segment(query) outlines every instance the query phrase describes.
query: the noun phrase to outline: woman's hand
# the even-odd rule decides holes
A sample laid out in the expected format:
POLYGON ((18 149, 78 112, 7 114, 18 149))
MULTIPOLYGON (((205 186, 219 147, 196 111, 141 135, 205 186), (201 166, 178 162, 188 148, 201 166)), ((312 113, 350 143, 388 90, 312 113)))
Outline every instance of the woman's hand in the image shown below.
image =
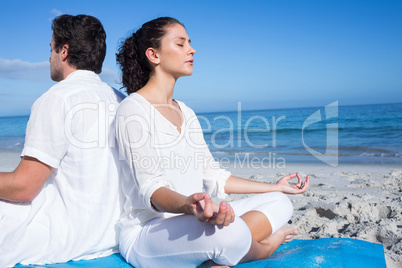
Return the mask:
POLYGON ((291 194, 299 194, 304 192, 308 189, 309 183, 309 176, 307 176, 305 182, 304 182, 299 174, 295 173, 284 177, 279 180, 276 184, 278 188, 282 193, 291 194), (290 185, 288 181, 292 179, 296 177, 298 178, 298 183, 295 185, 290 185))
POLYGON ((219 225, 228 226, 229 224, 234 222, 235 216, 234 212, 230 204, 225 201, 222 201, 219 206, 211 200, 210 196, 206 193, 196 193, 186 198, 186 203, 189 208, 197 219, 202 222, 207 222, 215 225, 219 225))

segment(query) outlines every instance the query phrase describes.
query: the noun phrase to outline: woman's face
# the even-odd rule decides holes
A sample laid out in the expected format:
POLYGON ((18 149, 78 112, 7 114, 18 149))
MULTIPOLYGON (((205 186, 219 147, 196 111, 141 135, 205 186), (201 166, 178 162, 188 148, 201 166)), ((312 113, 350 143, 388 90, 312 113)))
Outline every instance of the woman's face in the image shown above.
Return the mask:
POLYGON ((185 29, 182 25, 178 24, 167 26, 165 37, 164 35, 161 41, 161 46, 158 51, 160 62, 159 66, 163 71, 172 75, 176 79, 182 76, 190 76, 193 72, 193 56, 196 52, 191 46, 191 42, 187 34, 185 29))

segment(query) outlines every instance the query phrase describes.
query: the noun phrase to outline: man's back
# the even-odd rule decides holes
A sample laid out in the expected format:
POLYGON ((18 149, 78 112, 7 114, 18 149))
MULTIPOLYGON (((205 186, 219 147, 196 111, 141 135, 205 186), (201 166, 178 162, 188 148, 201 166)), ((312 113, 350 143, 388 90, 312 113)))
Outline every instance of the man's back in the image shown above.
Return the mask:
POLYGON ((14 264, 18 262, 25 264, 34 263, 39 264, 63 262, 73 259, 89 258, 107 255, 117 251, 117 236, 114 226, 120 214, 118 179, 121 167, 115 143, 114 125, 114 117, 117 106, 124 96, 103 83, 96 74, 90 71, 79 70, 74 72, 39 98, 33 106, 27 128, 25 145, 22 155, 35 158, 41 162, 52 167, 53 171, 36 198, 31 203, 19 204, 0 202, 0 266, 14 264))

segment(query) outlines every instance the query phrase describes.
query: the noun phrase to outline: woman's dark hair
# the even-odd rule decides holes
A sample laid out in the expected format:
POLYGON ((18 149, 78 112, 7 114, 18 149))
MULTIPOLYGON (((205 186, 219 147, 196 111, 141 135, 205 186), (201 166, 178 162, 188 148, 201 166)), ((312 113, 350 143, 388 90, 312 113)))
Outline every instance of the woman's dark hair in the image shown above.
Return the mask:
POLYGON ((106 33, 100 21, 94 17, 86 15, 79 15, 75 16, 69 15, 62 15, 55 18, 52 23, 53 37, 56 53, 66 44, 69 46, 67 60, 69 64, 80 70, 89 70, 99 74, 101 71, 106 52, 106 33))
POLYGON ((151 66, 146 56, 145 52, 149 48, 159 49, 161 45, 161 40, 166 33, 166 27, 170 25, 177 24, 184 26, 182 23, 175 19, 170 17, 160 17, 158 18, 147 22, 139 29, 124 41, 119 49, 118 53, 116 55, 117 61, 121 68, 122 72, 122 82, 124 87, 126 87, 128 95, 135 92, 144 86, 148 82, 151 70, 151 66))

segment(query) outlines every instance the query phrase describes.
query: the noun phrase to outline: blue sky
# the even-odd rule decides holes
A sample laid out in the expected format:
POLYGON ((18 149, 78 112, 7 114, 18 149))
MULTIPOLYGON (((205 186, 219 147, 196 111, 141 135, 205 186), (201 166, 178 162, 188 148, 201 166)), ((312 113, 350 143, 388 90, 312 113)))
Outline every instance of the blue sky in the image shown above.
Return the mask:
POLYGON ((30 108, 35 100, 55 83, 49 78, 49 63, 51 31, 51 20, 59 14, 90 14, 100 19, 106 29, 108 50, 101 77, 113 86, 120 89, 119 70, 115 62, 115 54, 122 39, 147 21, 160 16, 171 16, 183 21, 196 51, 193 76, 179 79, 175 92, 175 98, 184 101, 197 112, 236 110, 238 101, 242 101, 242 110, 299 107, 324 106, 338 99, 340 105, 402 102, 402 0, 314 0, 218 1, 91 1, 3 1, 0 13, 0 95, 1 101, 0 116, 29 114, 30 108))

